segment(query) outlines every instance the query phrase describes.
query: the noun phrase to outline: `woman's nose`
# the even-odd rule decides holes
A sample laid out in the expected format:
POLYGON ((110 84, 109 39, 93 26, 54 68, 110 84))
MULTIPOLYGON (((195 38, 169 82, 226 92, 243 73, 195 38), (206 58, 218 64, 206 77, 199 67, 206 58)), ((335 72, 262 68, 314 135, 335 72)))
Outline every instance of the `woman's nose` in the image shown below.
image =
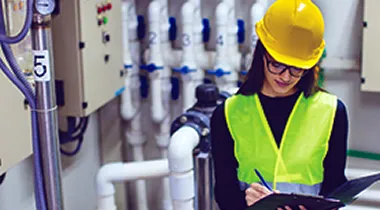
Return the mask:
POLYGON ((288 70, 284 70, 286 71, 284 72, 280 75, 282 80, 286 82, 289 82, 290 81, 292 76, 291 75, 289 69, 286 69, 288 70))

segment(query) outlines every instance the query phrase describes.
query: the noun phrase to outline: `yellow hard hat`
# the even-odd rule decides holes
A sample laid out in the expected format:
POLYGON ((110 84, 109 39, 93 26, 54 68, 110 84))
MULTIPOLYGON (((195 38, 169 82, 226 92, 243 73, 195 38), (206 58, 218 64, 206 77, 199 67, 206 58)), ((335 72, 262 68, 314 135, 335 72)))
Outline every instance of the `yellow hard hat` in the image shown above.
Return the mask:
POLYGON ((324 50, 325 45, 324 36, 324 22, 323 17, 318 7, 310 0, 276 0, 268 9, 265 15, 256 25, 256 32, 259 38, 270 55, 277 61, 289 65, 305 69, 309 69, 317 64, 324 50))

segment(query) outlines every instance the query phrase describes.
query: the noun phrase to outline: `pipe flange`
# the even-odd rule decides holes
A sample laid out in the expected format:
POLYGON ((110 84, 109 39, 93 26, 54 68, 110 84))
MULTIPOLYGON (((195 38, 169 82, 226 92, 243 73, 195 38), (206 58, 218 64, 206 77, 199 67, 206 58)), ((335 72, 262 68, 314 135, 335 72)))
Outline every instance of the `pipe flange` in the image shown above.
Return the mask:
POLYGON ((211 149, 210 127, 210 121, 209 117, 201 112, 193 110, 188 110, 187 112, 181 115, 174 120, 171 127, 171 135, 172 135, 183 126, 188 126, 193 128, 196 130, 200 137, 200 142, 197 147, 198 148, 203 152, 209 152, 211 149))

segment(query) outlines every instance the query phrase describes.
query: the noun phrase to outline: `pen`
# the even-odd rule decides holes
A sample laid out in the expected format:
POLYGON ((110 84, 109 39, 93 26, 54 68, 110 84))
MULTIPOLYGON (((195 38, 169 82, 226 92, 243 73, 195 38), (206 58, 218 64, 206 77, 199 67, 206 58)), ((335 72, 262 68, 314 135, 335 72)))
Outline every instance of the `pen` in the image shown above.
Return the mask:
POLYGON ((263 177, 257 169, 254 169, 254 170, 256 174, 259 178, 264 186, 270 191, 272 191, 271 187, 267 184, 263 177))

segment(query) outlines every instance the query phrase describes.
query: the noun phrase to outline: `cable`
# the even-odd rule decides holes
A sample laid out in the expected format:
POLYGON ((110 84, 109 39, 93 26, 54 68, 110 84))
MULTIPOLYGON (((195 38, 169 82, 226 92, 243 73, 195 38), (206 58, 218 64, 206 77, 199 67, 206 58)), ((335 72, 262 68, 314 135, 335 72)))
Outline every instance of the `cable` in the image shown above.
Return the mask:
MULTIPOLYGON (((34 111, 31 112, 32 122, 32 136, 33 144, 34 166, 35 184, 36 204, 38 210, 46 210, 46 207, 43 178, 40 153, 40 147, 39 143, 37 113, 34 111)), ((34 97, 30 95, 26 89, 22 84, 10 71, 0 58, 0 67, 4 73, 11 81, 23 94, 26 98, 29 103, 32 110, 35 110, 36 108, 34 97)))
POLYGON ((69 156, 73 156, 77 154, 80 150, 83 142, 84 134, 88 126, 88 117, 82 118, 81 118, 78 126, 76 128, 75 123, 75 118, 68 117, 68 131, 66 132, 61 131, 59 132, 60 136, 60 141, 61 145, 69 143, 78 140, 78 142, 76 148, 72 151, 66 151, 61 148, 60 149, 61 153, 64 155, 69 156), (80 133, 76 134, 75 134, 78 130, 79 132, 80 133))
POLYGON ((83 137, 84 136, 80 137, 78 141, 77 146, 73 151, 65 151, 64 149, 60 148, 60 151, 63 155, 68 156, 74 156, 80 151, 83 141, 83 137))
POLYGON ((34 96, 35 94, 34 89, 33 91, 32 87, 25 77, 24 74, 17 63, 17 62, 14 56, 13 52, 8 44, 2 43, 1 42, 1 47, 4 53, 5 57, 9 64, 16 77, 19 79, 28 90, 30 94, 34 96))
MULTIPOLYGON (((0 34, 0 42, 4 42, 10 44, 14 44, 19 42, 27 35, 28 31, 31 27, 32 22, 33 10, 33 6, 34 0, 27 0, 27 4, 26 19, 24 23, 23 27, 19 33, 20 34, 14 35, 16 36, 9 37, 4 33, 5 34, 0 34)), ((2 13, 3 9, 1 12, 2 13)))
MULTIPOLYGON (((36 206, 38 210, 46 210, 46 205, 44 187, 43 176, 41 162, 41 157, 39 141, 37 114, 34 110, 36 109, 36 104, 35 97, 20 78, 16 78, 16 77, 8 68, 5 64, 1 58, 0 61, 0 67, 4 73, 10 80, 22 93, 26 98, 29 104, 31 109, 32 127, 32 133, 34 165, 35 192, 36 202, 36 206)), ((20 40, 25 37, 31 24, 32 18, 32 13, 33 0, 28 0, 28 10, 26 23, 30 23, 24 25, 23 30, 19 33, 17 38, 21 38, 20 40)), ((6 37, 3 12, 3 5, 1 0, 0 3, 0 37, 1 41, 4 41, 1 38, 6 37)), ((13 59, 10 59, 10 65, 13 71, 17 75, 22 75, 19 68, 13 68, 18 65, 15 65, 11 60, 15 60, 13 54, 9 54, 9 51, 5 51, 6 57, 11 58, 13 57, 13 59)), ((1 43, 4 49, 11 49, 5 43, 1 43)), ((12 40, 17 42, 17 40, 12 40)), ((13 37, 9 38, 12 39, 13 37)))

